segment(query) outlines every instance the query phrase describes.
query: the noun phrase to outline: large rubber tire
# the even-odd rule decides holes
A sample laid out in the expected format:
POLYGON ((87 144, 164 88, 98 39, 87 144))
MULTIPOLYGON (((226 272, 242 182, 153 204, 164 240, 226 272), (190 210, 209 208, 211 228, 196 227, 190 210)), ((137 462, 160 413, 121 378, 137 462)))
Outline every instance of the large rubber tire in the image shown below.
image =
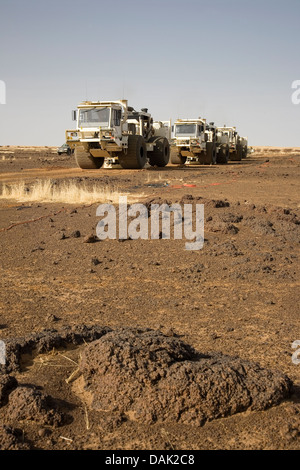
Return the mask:
POLYGON ((212 142, 207 142, 206 145, 206 152, 204 156, 200 158, 200 163, 207 164, 216 164, 216 160, 217 158, 215 144, 212 142))
POLYGON ((132 135, 128 137, 128 146, 127 153, 123 152, 118 154, 118 158, 119 162, 123 169, 142 169, 145 165, 147 161, 147 151, 145 142, 143 137, 139 135, 132 135))
POLYGON ((241 161, 242 159, 242 152, 243 154, 242 148, 239 144, 238 146, 237 144, 236 151, 231 154, 231 156, 230 160, 235 161, 241 161))
POLYGON ((246 158, 248 153, 247 146, 245 147, 243 147, 242 152, 242 157, 243 159, 246 158))
POLYGON ((104 162, 104 158, 102 157, 96 158, 91 155, 83 146, 76 146, 75 151, 75 159, 78 166, 83 169, 97 169, 101 168, 104 162))
POLYGON ((229 153, 229 149, 227 145, 221 145, 219 151, 218 155, 217 156, 217 163, 222 164, 227 164, 228 162, 229 153))
POLYGON ((174 164, 184 165, 186 161, 187 157, 182 156, 179 152, 178 154, 174 155, 173 153, 171 156, 171 163, 174 164))
POLYGON ((149 152, 149 162, 151 166, 164 167, 168 164, 170 156, 170 147, 168 139, 164 137, 160 138, 157 141, 157 137, 151 137, 153 138, 149 139, 149 143, 154 142, 155 142, 154 148, 153 152, 149 152))

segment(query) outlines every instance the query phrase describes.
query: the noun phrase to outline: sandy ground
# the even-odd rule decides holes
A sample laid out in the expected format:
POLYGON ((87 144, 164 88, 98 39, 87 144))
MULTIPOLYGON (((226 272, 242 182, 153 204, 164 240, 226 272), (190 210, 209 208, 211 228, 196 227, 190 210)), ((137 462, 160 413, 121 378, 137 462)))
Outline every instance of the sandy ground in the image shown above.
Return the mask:
MULTIPOLYGON (((85 243, 85 236, 94 235, 99 219, 96 215, 97 204, 26 202, 0 199, 1 279, 0 340, 8 341, 49 330, 82 325, 111 328, 149 328, 180 339, 202 353, 220 353, 257 363, 264 368, 284 373, 295 383, 290 397, 265 410, 245 410, 196 425, 169 420, 145 423, 107 411, 94 410, 82 395, 81 382, 76 373, 85 344, 49 349, 43 353, 22 354, 20 367, 9 372, 20 384, 4 401, 0 410, 0 448, 63 449, 300 449, 300 365, 292 363, 292 343, 300 338, 299 307, 299 234, 300 214, 299 199, 300 149, 258 148, 244 160, 226 165, 177 167, 170 165, 163 169, 124 170, 110 169, 87 171, 76 168, 73 156, 57 156, 55 148, 1 147, 0 152, 0 184, 14 184, 24 180, 28 185, 40 179, 50 179, 56 184, 67 181, 123 192, 140 202, 205 204, 205 240, 203 250, 185 251, 185 240, 110 240, 85 243), (48 395, 65 418, 38 419, 35 407, 24 413, 11 413, 14 401, 21 407, 29 400, 22 385, 48 395)), ((41 399, 35 391, 34 403, 41 399)))

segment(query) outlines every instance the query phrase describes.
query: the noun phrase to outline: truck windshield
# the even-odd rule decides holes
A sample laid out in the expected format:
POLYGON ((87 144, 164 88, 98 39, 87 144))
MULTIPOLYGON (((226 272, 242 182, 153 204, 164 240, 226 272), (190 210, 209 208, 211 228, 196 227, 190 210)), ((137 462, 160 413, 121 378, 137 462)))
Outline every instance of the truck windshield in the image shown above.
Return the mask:
POLYGON ((104 108, 99 108, 79 109, 79 127, 109 127, 110 109, 106 107, 104 108))
POLYGON ((187 136, 187 135, 191 136, 195 136, 196 132, 196 125, 194 124, 179 124, 175 126, 175 136, 187 136))

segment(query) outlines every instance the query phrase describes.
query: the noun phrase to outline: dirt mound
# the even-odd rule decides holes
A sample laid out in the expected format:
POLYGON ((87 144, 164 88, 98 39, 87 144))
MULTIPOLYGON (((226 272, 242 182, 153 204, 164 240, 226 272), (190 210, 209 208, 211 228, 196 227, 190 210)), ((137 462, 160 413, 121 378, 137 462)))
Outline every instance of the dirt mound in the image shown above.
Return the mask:
POLYGON ((219 200, 204 198, 200 196, 194 196, 190 194, 186 194, 181 198, 180 202, 181 204, 197 202, 205 205, 205 208, 225 208, 230 207, 230 205, 229 201, 225 200, 217 199, 219 200))
POLYGON ((249 227, 254 233, 261 235, 272 235, 276 232, 273 226, 273 223, 268 220, 265 220, 261 218, 252 216, 250 217, 246 217, 245 220, 245 225, 249 227))
POLYGON ((164 335, 156 330, 118 329, 105 335, 100 339, 91 343, 84 348, 79 366, 82 376, 75 385, 91 409, 98 411, 115 411, 125 415, 130 419, 145 423, 164 422, 175 422, 185 424, 203 425, 206 421, 230 415, 246 410, 262 410, 277 404, 284 398, 290 395, 292 384, 288 377, 279 373, 263 369, 257 364, 220 354, 203 355, 177 338, 164 335))
POLYGON ((220 232, 224 234, 230 234, 234 235, 238 233, 239 231, 238 226, 237 228, 234 224, 221 221, 217 222, 214 221, 210 222, 210 220, 207 226, 207 231, 210 232, 220 232))
POLYGON ((54 400, 49 396, 40 391, 35 388, 23 386, 18 386, 10 395, 6 412, 10 420, 17 421, 32 421, 39 424, 44 425, 59 426, 63 424, 64 420, 64 416, 57 410, 55 408, 54 400))

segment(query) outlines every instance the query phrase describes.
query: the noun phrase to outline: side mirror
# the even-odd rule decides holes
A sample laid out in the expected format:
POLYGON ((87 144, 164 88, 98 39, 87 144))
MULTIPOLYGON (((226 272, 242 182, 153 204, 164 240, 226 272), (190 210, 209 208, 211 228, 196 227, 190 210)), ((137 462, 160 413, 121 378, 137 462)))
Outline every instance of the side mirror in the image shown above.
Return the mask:
POLYGON ((72 110, 72 120, 75 121, 77 120, 77 111, 76 110, 72 110))

